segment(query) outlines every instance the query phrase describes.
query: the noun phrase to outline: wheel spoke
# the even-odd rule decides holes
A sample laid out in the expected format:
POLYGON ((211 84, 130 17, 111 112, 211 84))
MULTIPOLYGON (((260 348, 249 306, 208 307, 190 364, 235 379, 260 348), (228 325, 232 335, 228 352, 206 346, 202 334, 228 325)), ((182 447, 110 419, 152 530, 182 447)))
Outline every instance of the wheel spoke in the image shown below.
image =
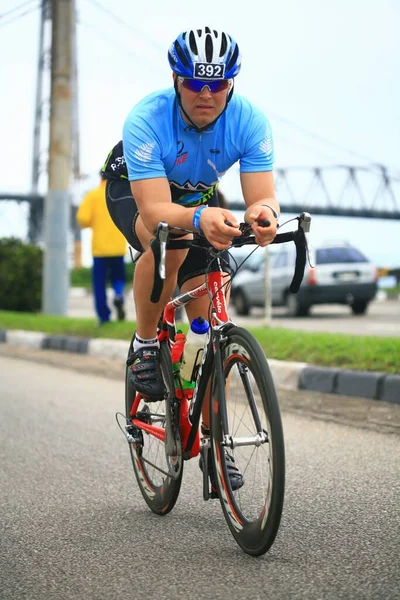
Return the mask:
POLYGON ((171 478, 171 475, 147 459, 142 457, 142 461, 147 464, 151 466, 156 470, 165 475, 166 477, 171 478))

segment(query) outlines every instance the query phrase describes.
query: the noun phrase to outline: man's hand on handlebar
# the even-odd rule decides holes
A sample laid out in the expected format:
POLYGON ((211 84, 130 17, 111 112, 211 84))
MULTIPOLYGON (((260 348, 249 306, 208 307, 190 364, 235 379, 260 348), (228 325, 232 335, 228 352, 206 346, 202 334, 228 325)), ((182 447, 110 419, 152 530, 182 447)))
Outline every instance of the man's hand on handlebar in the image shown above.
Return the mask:
POLYGON ((259 246, 264 247, 271 243, 276 235, 278 227, 278 223, 269 207, 255 204, 247 209, 244 217, 245 221, 251 225, 252 230, 255 236, 256 242, 259 246))
MULTIPOLYGON (((228 248, 232 245, 236 247, 257 243, 264 246, 270 243, 279 243, 294 242, 296 247, 296 257, 295 270, 289 290, 296 294, 303 279, 307 257, 311 267, 310 252, 307 237, 310 231, 311 217, 308 213, 304 212, 290 221, 298 220, 298 229, 275 235, 278 225, 272 211, 268 211, 268 207, 257 205, 247 209, 245 218, 253 223, 238 223, 230 211, 214 207, 209 207, 201 213, 200 226, 209 244, 222 251, 228 248), (254 235, 249 235, 249 228, 253 231, 254 235), (267 214, 261 210, 267 208, 267 214), (207 212, 207 218, 202 221, 207 212)), ((160 222, 157 227, 157 232, 150 245, 154 256, 155 263, 154 284, 151 296, 151 301, 156 304, 161 296, 165 274, 166 250, 196 247, 192 239, 168 239, 168 223, 160 222)), ((207 249, 207 245, 196 246, 207 249)))
POLYGON ((208 241, 218 250, 228 249, 231 245, 231 240, 235 237, 240 236, 241 232, 239 228, 239 223, 233 214, 228 210, 215 207, 207 207, 207 209, 202 212, 200 219, 200 225, 202 232, 208 241))

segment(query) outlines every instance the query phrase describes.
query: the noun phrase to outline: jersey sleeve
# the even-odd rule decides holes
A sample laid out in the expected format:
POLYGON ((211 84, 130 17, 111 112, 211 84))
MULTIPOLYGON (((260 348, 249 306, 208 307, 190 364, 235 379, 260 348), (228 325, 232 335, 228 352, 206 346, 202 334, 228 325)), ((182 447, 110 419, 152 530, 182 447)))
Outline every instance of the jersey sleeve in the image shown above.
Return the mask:
POLYGON ((126 120, 123 129, 123 142, 124 156, 126 161, 128 173, 128 179, 131 181, 154 178, 167 177, 162 159, 161 145, 157 135, 146 120, 140 116, 130 114, 126 120))
POLYGON ((247 137, 245 141, 244 152, 240 160, 240 172, 251 172, 272 171, 274 163, 274 153, 272 132, 270 124, 268 120, 260 111, 256 110, 253 114, 249 125, 247 137))

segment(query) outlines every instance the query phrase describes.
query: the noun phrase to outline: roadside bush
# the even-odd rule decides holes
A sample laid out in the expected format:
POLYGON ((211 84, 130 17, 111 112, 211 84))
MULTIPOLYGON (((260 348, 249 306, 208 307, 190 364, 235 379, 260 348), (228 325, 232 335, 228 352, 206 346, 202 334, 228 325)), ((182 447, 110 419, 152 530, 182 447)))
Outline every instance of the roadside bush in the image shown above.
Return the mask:
POLYGON ((82 267, 80 268, 75 268, 71 269, 70 276, 70 285, 73 287, 80 287, 88 289, 91 289, 92 285, 92 281, 91 268, 82 267))
POLYGON ((38 247, 31 244, 27 244, 16 238, 0 238, 0 309, 4 310, 24 312, 37 312, 41 310, 42 296, 42 277, 43 251, 38 247))

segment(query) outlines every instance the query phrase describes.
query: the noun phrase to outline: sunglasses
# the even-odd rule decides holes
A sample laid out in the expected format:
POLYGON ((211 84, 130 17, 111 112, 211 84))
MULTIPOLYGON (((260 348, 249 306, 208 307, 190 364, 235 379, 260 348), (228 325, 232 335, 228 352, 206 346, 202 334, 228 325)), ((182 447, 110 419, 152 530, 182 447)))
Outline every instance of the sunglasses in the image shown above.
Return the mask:
POLYGON ((182 84, 183 87, 193 92, 199 93, 205 88, 203 87, 208 87, 211 93, 216 93, 225 90, 229 87, 231 83, 231 79, 207 80, 196 79, 190 78, 186 78, 178 77, 178 79, 182 84))

